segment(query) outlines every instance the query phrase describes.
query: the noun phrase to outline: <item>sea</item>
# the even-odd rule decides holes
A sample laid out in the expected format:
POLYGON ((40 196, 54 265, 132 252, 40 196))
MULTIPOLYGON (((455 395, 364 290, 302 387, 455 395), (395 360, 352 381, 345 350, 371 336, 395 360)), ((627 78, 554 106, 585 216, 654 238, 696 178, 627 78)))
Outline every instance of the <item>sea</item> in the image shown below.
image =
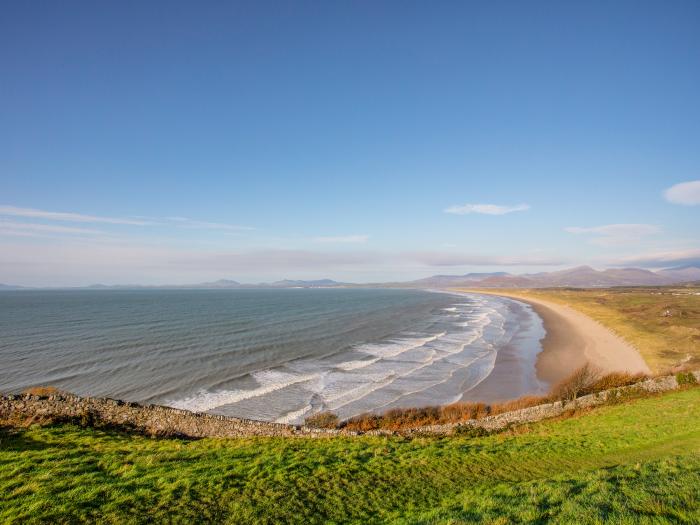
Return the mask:
POLYGON ((84 396, 108 397, 198 411, 275 422, 298 423, 318 411, 332 411, 342 418, 391 408, 446 404, 459 401, 493 372, 500 350, 517 342, 518 354, 531 376, 522 381, 522 396, 542 389, 533 372, 544 332, 541 319, 524 303, 493 296, 400 289, 315 289, 157 290, 96 290, 6 291, 0 293, 0 392, 15 393, 32 386, 49 385, 84 396))

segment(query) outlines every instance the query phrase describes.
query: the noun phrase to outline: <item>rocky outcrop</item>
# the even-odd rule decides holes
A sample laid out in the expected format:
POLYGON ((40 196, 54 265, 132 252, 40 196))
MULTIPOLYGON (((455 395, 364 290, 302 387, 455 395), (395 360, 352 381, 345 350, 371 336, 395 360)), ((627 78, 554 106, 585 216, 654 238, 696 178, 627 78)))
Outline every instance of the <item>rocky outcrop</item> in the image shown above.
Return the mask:
MULTIPOLYGON (((252 437, 258 436, 273 437, 327 437, 341 435, 357 435, 361 433, 331 429, 317 429, 308 427, 274 423, 192 412, 156 405, 147 405, 102 398, 87 398, 63 394, 42 395, 9 395, 0 397, 0 420, 41 420, 70 421, 92 426, 120 428, 158 436, 176 436, 190 438, 214 437, 219 438, 252 437)), ((696 371, 645 380, 639 383, 584 396, 570 401, 560 401, 536 406, 465 422, 420 427, 399 431, 378 430, 366 432, 365 435, 420 435, 427 434, 444 435, 481 430, 488 432, 559 416, 569 411, 588 408, 630 398, 642 393, 654 393, 675 390, 684 385, 700 383, 700 371, 696 371)))

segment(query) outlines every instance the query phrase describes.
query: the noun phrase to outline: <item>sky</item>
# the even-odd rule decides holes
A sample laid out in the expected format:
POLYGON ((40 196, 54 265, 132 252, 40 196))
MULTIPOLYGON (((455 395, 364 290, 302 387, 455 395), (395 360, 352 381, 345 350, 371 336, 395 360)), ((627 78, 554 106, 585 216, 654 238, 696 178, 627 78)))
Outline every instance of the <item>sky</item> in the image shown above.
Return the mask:
POLYGON ((414 279, 435 274, 499 271, 518 273, 553 270, 583 264, 599 268, 629 266, 658 268, 700 263, 700 3, 696 1, 526 2, 460 2, 15 2, 4 6, 0 24, 0 283, 46 286, 193 283, 224 278, 243 282, 319 278, 358 282, 414 279))

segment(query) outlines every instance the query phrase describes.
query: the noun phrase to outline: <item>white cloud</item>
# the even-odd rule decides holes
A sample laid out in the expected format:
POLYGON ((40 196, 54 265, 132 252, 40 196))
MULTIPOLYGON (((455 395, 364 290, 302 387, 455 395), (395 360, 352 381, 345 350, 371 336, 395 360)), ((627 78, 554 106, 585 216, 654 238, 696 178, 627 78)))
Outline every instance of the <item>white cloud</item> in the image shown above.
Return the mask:
POLYGON ((646 224, 612 224, 594 227, 568 227, 563 229, 570 233, 579 235, 583 234, 592 236, 590 243, 609 246, 610 245, 634 242, 645 236, 652 235, 660 232, 661 230, 658 226, 646 224))
MULTIPOLYGON (((255 230, 253 227, 213 222, 201 221, 183 217, 168 217, 164 218, 142 217, 120 218, 97 216, 68 212, 56 212, 5 205, 0 205, 0 216, 9 216, 50 221, 86 223, 101 223, 134 226, 163 226, 168 224, 184 228, 217 230, 234 232, 255 230)), ((45 228, 45 232, 51 231, 45 228)))
POLYGON ((568 262, 567 260, 561 257, 539 256, 502 256, 484 255, 468 253, 431 251, 424 252, 411 252, 402 255, 403 257, 423 264, 427 266, 446 267, 452 266, 456 267, 463 266, 559 266, 568 262))
POLYGON ((312 242, 323 243, 365 243, 369 239, 369 235, 361 234, 354 234, 356 235, 338 236, 325 236, 315 237, 312 242))
POLYGON ((448 207, 443 211, 446 213, 461 215, 471 214, 473 213, 491 215, 502 215, 519 211, 525 211, 530 209, 529 204, 520 204, 512 206, 497 205, 491 204, 466 204, 462 205, 456 205, 448 207))
POLYGON ((6 205, 0 205, 0 216, 11 216, 69 222, 104 223, 130 225, 147 225, 152 223, 139 219, 100 217, 75 213, 57 212, 53 212, 28 208, 24 208, 6 205))
POLYGON ((691 249, 659 252, 653 252, 620 258, 610 262, 616 266, 638 266, 652 268, 659 268, 673 266, 689 265, 700 266, 700 249, 696 248, 691 249))
POLYGON ((664 195, 667 201, 677 204, 688 205, 696 205, 700 204, 700 180, 695 180, 676 184, 665 190, 664 195))
POLYGON ((32 223, 25 223, 10 221, 0 220, 0 235, 27 236, 38 236, 42 234, 83 234, 92 235, 101 234, 102 232, 98 230, 73 227, 60 226, 32 223))

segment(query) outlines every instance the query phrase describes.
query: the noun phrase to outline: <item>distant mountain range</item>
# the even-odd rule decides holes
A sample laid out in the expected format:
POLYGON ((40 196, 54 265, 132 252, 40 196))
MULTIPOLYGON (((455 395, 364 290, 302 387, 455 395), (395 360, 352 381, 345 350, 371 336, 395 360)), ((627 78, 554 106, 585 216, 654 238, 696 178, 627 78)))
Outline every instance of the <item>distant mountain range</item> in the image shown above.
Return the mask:
POLYGON ((655 272, 643 269, 633 268, 609 269, 600 271, 587 266, 580 266, 574 268, 558 271, 516 275, 503 272, 499 272, 487 274, 476 274, 472 273, 459 276, 438 275, 424 279, 409 282, 403 284, 418 287, 473 287, 496 288, 531 288, 554 287, 592 287, 669 285, 700 280, 700 267, 690 266, 680 267, 662 270, 655 272))
MULTIPOLYGON (((306 288, 377 287, 439 288, 469 287, 474 288, 534 288, 557 287, 586 287, 639 286, 670 285, 700 281, 700 266, 685 266, 656 271, 634 268, 608 269, 599 271, 586 265, 559 271, 515 275, 505 272, 481 273, 470 273, 462 275, 439 275, 407 282, 357 284, 340 282, 329 279, 309 280, 283 280, 270 283, 244 284, 234 280, 221 279, 217 281, 186 285, 166 285, 156 286, 134 285, 113 285, 95 284, 81 289, 265 289, 306 288)), ((0 284, 0 290, 29 290, 33 288, 0 284)))
POLYGON ((141 285, 137 284, 117 285, 94 284, 83 287, 28 287, 0 284, 0 291, 9 290, 68 289, 109 290, 120 289, 262 289, 299 288, 331 288, 336 287, 359 286, 354 284, 344 283, 328 279, 312 280, 283 280, 270 283, 244 284, 234 280, 222 279, 216 281, 192 284, 176 285, 141 285))

